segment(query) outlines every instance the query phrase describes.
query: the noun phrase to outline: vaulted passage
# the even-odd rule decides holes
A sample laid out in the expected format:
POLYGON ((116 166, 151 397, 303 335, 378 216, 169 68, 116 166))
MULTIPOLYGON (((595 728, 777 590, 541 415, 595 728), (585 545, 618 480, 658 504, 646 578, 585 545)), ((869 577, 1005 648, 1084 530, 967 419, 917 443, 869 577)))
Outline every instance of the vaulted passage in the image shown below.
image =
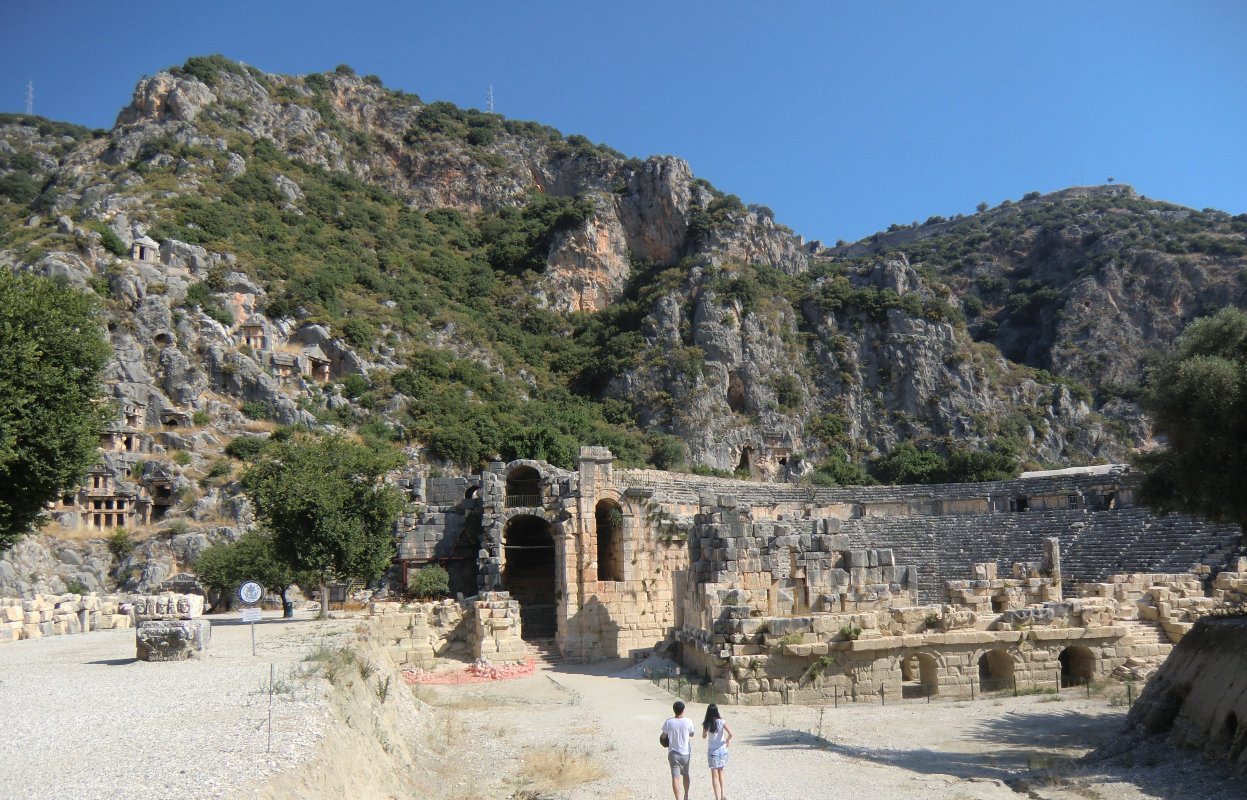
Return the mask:
POLYGON ((1093 652, 1088 648, 1080 646, 1071 646, 1062 650, 1059 655, 1059 660, 1061 667, 1061 687, 1082 686, 1090 682, 1094 674, 1095 657, 1093 652))
POLYGON ((1013 688, 1014 674, 1014 663, 1012 658, 1006 650, 1000 649, 994 649, 980 656, 978 664, 980 690, 984 692, 1000 691, 1013 688))
POLYGON ((505 507, 510 508, 530 508, 539 507, 543 504, 540 492, 540 486, 541 474, 533 467, 521 466, 513 470, 506 479, 505 494, 505 507))
POLYGON ((525 515, 515 517, 507 523, 504 534, 503 586, 520 605, 521 619, 521 637, 526 640, 553 638, 556 634, 557 599, 555 595, 556 580, 555 557, 555 546, 549 523, 540 517, 525 515))
POLYGON ((902 679, 902 696, 906 698, 917 698, 934 696, 938 694, 938 676, 939 664, 935 657, 929 654, 923 653, 903 659, 901 663, 902 679))
POLYGON ((598 581, 623 581, 623 541, 622 526, 623 518, 622 511, 618 503, 609 499, 604 499, 597 504, 595 511, 597 546, 598 581))

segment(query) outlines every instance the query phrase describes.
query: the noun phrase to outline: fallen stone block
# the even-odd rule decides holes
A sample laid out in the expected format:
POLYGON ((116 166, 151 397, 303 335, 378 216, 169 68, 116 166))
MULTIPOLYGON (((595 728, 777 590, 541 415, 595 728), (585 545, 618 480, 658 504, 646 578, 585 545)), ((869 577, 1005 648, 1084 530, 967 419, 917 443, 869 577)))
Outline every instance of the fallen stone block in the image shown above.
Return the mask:
POLYGON ((136 632, 136 658, 141 661, 177 661, 200 655, 208 649, 211 638, 211 623, 203 618, 192 620, 155 620, 141 623, 136 632))

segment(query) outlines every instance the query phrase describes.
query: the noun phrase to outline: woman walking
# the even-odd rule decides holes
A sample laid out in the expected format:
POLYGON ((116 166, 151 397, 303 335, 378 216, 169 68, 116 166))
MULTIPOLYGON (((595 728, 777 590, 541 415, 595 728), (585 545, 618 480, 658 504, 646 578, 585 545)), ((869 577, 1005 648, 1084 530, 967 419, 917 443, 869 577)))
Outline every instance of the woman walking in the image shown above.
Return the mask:
POLYGON ((722 718, 716 704, 709 704, 702 725, 703 739, 708 739, 708 765, 711 773, 712 789, 716 800, 726 800, 724 781, 724 772, 728 756, 728 745, 733 735, 730 729, 722 718))

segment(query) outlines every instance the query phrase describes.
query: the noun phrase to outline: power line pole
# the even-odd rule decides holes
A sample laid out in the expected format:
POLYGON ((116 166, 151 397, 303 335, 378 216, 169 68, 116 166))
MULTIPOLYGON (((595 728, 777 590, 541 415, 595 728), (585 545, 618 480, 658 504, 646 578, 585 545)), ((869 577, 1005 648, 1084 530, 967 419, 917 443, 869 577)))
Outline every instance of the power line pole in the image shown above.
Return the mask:
POLYGON ((487 113, 491 114, 495 113, 494 92, 492 84, 490 84, 487 93, 487 113))
POLYGON ((34 103, 34 92, 33 81, 28 81, 25 96, 25 113, 28 115, 33 115, 34 103))

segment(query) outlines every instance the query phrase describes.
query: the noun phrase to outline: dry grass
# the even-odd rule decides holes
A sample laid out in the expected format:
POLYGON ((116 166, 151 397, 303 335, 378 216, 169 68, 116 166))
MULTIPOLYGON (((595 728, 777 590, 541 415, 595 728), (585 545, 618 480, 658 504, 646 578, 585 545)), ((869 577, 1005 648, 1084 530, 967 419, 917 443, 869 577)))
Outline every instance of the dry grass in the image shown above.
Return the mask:
POLYGON ((564 746, 531 750, 524 755, 519 774, 529 788, 540 790, 562 790, 601 779, 606 776, 606 770, 598 761, 588 754, 564 746))
MULTIPOLYGON (((97 541, 104 544, 117 528, 99 529, 88 526, 84 526, 80 528, 66 528, 58 523, 52 522, 40 528, 39 532, 59 541, 71 541, 82 542, 97 541)), ((131 542, 141 542, 151 538, 165 531, 158 525, 148 525, 133 527, 125 527, 131 542)))

